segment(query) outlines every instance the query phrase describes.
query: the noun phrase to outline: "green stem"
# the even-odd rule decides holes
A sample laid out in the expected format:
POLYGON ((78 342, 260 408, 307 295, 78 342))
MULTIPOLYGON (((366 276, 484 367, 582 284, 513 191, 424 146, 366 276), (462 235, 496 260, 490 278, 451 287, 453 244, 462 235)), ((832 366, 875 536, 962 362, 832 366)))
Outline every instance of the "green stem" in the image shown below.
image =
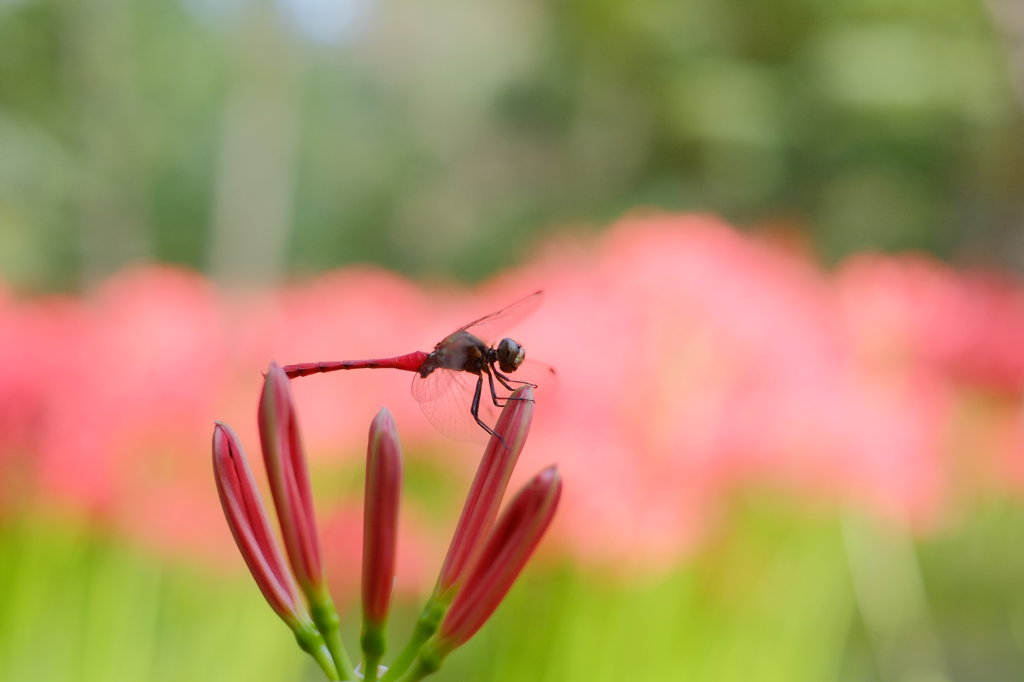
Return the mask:
POLYGON ((415 666, 409 670, 396 682, 418 682, 435 670, 426 670, 420 663, 418 659, 415 666))
POLYGON ((377 682, 378 667, 383 656, 386 646, 384 629, 381 623, 364 622, 363 632, 360 640, 363 656, 364 682, 377 682))
POLYGON ((364 670, 365 672, 363 682, 377 682, 377 674, 381 659, 381 656, 366 656, 364 659, 364 670))
MULTIPOLYGON (((402 676, 416 660, 419 653, 424 644, 436 632, 447 609, 448 604, 441 601, 436 596, 432 596, 427 602, 417 621, 409 641, 402 651, 389 668, 386 674, 381 678, 381 682, 394 682, 400 678, 404 681, 409 676, 402 676)), ((418 677, 409 679, 419 679, 433 670, 418 677)))
POLYGON ((440 667, 447 653, 440 652, 437 647, 428 644, 422 647, 419 654, 416 659, 414 664, 403 676, 399 678, 398 682, 417 682, 437 671, 440 667))
POLYGON ((331 656, 320 633, 312 623, 300 623, 292 626, 293 632, 297 642, 301 649, 309 654, 321 668, 329 680, 337 681, 342 679, 339 675, 331 656))
POLYGON ((357 678, 350 660, 341 640, 339 618, 329 595, 324 593, 311 600, 310 609, 313 620, 323 637, 324 642, 336 666, 339 679, 353 682, 357 682, 357 678))

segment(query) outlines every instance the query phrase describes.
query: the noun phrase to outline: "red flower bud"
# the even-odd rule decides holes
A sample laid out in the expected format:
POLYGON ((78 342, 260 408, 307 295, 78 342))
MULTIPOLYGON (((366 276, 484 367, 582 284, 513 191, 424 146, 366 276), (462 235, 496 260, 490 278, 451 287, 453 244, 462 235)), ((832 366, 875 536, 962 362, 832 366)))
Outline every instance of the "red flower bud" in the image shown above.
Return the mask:
POLYGON ((326 593, 307 468, 301 445, 289 381, 285 373, 276 363, 272 363, 266 376, 259 406, 258 421, 264 461, 286 551, 295 577, 303 591, 313 602, 315 596, 326 593))
POLYGON ((251 471, 236 435, 230 428, 217 422, 213 435, 213 463, 216 485, 228 525, 238 547, 258 586, 271 607, 294 629, 300 621, 307 622, 309 617, 300 598, 294 581, 285 563, 279 547, 272 534, 265 510, 251 471))
POLYGON ((383 408, 372 423, 370 429, 367 456, 365 489, 362 582, 364 622, 380 624, 386 621, 394 582, 399 506, 402 484, 402 455, 395 423, 389 411, 383 408))
POLYGON ((488 444, 471 487, 441 571, 435 593, 447 593, 460 582, 468 566, 472 563, 495 519, 511 475, 530 430, 534 410, 533 387, 528 385, 518 389, 512 393, 495 426, 497 437, 492 436, 488 444))
POLYGON ((555 513, 561 493, 562 483, 556 467, 552 466, 540 472, 523 487, 505 510, 490 534, 477 560, 446 614, 436 637, 437 652, 443 656, 469 639, 484 624, 508 591, 542 537, 555 513))

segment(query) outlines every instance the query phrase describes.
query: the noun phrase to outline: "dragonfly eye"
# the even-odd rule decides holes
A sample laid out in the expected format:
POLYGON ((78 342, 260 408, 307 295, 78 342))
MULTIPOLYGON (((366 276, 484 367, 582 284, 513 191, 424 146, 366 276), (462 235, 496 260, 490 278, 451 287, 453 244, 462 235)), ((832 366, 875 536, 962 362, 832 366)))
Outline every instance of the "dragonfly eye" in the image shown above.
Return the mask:
POLYGON ((510 338, 503 338, 499 344, 497 350, 497 358, 500 369, 504 372, 513 372, 520 367, 525 358, 525 350, 517 342, 510 338))

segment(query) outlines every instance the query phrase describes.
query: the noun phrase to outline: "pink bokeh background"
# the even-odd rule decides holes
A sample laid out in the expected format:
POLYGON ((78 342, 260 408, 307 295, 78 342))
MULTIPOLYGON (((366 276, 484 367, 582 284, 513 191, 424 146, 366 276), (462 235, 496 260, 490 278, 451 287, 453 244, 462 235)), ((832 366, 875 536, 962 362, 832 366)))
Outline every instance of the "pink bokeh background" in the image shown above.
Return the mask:
MULTIPOLYGON (((659 569, 682 559, 713 534, 735 493, 753 487, 779 491, 817 510, 853 507, 922 534, 952 522, 981 496, 1020 495, 1024 481, 1021 399, 1024 388, 1024 286, 1004 274, 961 271, 919 255, 860 255, 827 270, 793 247, 744 234, 706 216, 636 215, 595 238, 555 237, 526 264, 471 290, 451 285, 420 285, 379 269, 354 267, 274 290, 228 291, 193 273, 164 267, 141 267, 123 272, 83 298, 22 298, 0 289, 0 506, 5 514, 42 510, 99 526, 156 551, 240 565, 221 515, 211 475, 209 440, 214 418, 236 427, 257 468, 255 412, 262 371, 268 363, 352 359, 426 350, 454 328, 542 287, 547 298, 539 311, 509 332, 535 357, 557 367, 557 390, 538 394, 537 418, 517 474, 520 482, 551 462, 558 463, 566 485, 548 550, 616 569, 659 569)), ((368 370, 305 378, 293 382, 314 479, 361 467, 368 424, 381 405, 394 412, 407 453, 439 467, 465 489, 481 448, 447 440, 428 425, 409 393, 410 374, 368 370)), ((401 586, 416 590, 433 579, 461 498, 452 498, 448 517, 423 513, 414 497, 404 506, 399 571, 401 586)), ((340 591, 355 590, 361 529, 359 497, 318 492, 325 549, 340 591)))

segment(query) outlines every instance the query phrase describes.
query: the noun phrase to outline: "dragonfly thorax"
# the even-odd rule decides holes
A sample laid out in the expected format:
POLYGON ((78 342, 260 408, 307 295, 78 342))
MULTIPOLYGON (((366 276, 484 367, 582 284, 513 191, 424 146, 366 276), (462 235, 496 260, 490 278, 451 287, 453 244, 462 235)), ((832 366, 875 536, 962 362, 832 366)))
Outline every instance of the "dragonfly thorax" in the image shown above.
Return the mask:
POLYGON ((496 349, 496 358, 500 368, 504 372, 513 372, 520 367, 525 358, 525 349, 511 338, 503 338, 496 349))
POLYGON ((486 363, 490 363, 494 361, 490 356, 495 352, 487 348, 486 344, 470 333, 460 330, 438 343, 418 371, 421 377, 426 377, 435 370, 440 368, 479 374, 486 363))

